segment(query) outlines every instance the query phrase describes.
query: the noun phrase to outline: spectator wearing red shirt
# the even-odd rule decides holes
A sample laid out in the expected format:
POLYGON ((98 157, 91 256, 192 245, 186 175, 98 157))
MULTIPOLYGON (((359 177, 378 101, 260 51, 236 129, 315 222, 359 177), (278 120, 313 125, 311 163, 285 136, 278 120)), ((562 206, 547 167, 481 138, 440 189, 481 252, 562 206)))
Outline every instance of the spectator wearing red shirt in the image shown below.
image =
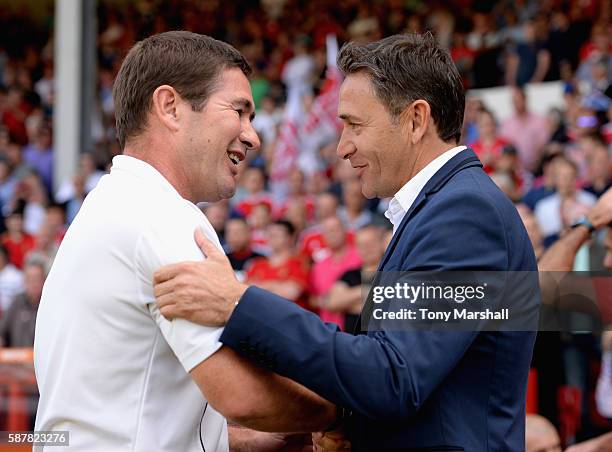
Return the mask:
POLYGON ((277 220, 268 226, 268 243, 271 253, 268 257, 254 258, 247 267, 247 281, 297 303, 302 307, 308 308, 306 293, 308 282, 308 269, 305 261, 294 253, 295 241, 295 231, 292 224, 285 220, 277 220))
POLYGON ((246 193, 240 201, 234 206, 235 210, 245 217, 249 217, 256 206, 264 204, 268 207, 270 211, 274 211, 274 204, 271 195, 265 191, 265 176, 261 168, 255 167, 250 167, 245 170, 244 176, 244 186, 246 193))
POLYGON ((249 215, 247 221, 251 229, 251 246, 254 250, 263 255, 268 255, 270 251, 268 246, 267 227, 272 223, 272 218, 271 209, 269 205, 265 203, 261 203, 253 206, 249 215))
POLYGON ((23 209, 15 209, 6 219, 7 232, 2 235, 2 243, 7 249, 9 256, 9 260, 16 268, 23 269, 24 259, 28 252, 32 250, 35 246, 35 238, 24 231, 23 226, 23 209))
POLYGON ((493 113, 485 109, 479 112, 477 118, 478 138, 471 146, 483 164, 485 171, 490 174, 495 170, 496 163, 503 149, 509 142, 497 135, 497 123, 493 113))
MULTIPOLYGON (((321 225, 324 220, 328 218, 335 218, 339 205, 339 200, 335 195, 329 192, 319 194, 316 200, 315 211, 315 215, 317 219, 317 223, 303 232, 299 240, 299 251, 311 261, 317 262, 329 256, 330 252, 326 243, 321 225)), ((353 244, 353 232, 349 230, 347 240, 349 244, 353 244)))

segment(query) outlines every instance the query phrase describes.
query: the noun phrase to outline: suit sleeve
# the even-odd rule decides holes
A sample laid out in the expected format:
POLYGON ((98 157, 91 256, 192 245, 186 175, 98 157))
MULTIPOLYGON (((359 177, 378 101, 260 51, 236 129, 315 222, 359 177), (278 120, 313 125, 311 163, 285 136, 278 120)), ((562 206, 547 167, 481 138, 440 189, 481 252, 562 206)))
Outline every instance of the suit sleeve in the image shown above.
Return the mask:
MULTIPOLYGON (((246 290, 219 340, 239 353, 280 374, 296 381, 331 401, 373 419, 402 419, 414 415, 432 393, 455 367, 475 338, 477 332, 437 332, 383 331, 356 336, 340 332, 336 327, 324 323, 315 315, 282 298, 254 286, 246 290)), ((470 269, 477 264, 479 269, 499 270, 506 268, 505 238, 501 221, 494 207, 484 196, 467 193, 456 193, 438 202, 435 210, 443 215, 420 215, 418 250, 418 263, 403 262, 401 270, 433 269, 450 270, 470 269), (469 253, 456 242, 459 233, 475 249, 469 253)))

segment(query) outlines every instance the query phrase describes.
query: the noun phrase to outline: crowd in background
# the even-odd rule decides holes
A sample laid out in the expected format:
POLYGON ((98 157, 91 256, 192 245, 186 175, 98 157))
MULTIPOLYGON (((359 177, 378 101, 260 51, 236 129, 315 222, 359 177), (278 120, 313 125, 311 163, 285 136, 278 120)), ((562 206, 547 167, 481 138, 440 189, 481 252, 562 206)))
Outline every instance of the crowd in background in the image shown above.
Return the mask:
MULTIPOLYGON (((335 156, 339 128, 334 118, 327 117, 338 85, 328 67, 329 34, 335 35, 340 44, 349 40, 371 41, 394 33, 431 31, 442 46, 448 49, 461 72, 466 89, 511 85, 513 115, 499 122, 491 105, 468 93, 462 142, 475 150, 492 179, 517 204, 538 257, 611 186, 612 100, 612 31, 609 2, 593 0, 499 1, 339 0, 335 2, 286 0, 232 1, 141 0, 119 6, 98 2, 97 80, 92 149, 83 149, 77 172, 71 180, 53 181, 53 100, 60 87, 54 82, 53 9, 36 21, 28 10, 0 10, 0 313, 0 346, 31 346, 36 310, 46 273, 64 235, 84 199, 111 165, 112 157, 121 152, 115 139, 112 92, 113 79, 126 53, 136 40, 169 29, 186 29, 225 40, 241 50, 253 67, 252 87, 257 113, 254 123, 263 145, 240 165, 237 194, 231 199, 202 207, 215 228, 239 277, 282 295, 352 332, 361 306, 362 270, 374 271, 391 236, 391 225, 385 215, 389 200, 366 200, 348 162, 335 156), (524 84, 560 79, 564 84, 563 107, 542 115, 531 112, 524 84), (316 133, 319 122, 328 125, 323 139, 310 144, 306 159, 300 141, 287 136, 287 126, 296 122, 287 111, 293 95, 299 105, 297 123, 316 133), (283 168, 280 179, 274 180, 275 168, 283 168)), ((601 350, 596 336, 586 334, 578 337, 558 335, 541 339, 534 363, 546 379, 540 382, 540 410, 557 426, 576 424, 565 442, 598 434, 611 426, 591 404, 601 350), (567 383, 581 388, 578 414, 563 409, 557 390, 567 383), (571 380, 566 351, 578 348, 584 359, 570 362, 585 369, 579 380, 571 380)), ((600 269, 592 258, 590 269, 600 269)))

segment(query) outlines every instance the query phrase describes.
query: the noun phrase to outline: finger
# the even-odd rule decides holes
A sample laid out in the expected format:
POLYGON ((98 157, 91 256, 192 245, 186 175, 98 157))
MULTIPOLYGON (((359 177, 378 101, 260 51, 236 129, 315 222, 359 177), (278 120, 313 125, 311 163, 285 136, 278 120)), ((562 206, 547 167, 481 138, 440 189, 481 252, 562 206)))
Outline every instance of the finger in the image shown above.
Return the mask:
POLYGON ((174 305, 166 305, 159 308, 161 314, 168 320, 172 320, 177 317, 178 317, 176 310, 176 306, 174 305))
POLYGON ((194 237, 197 244, 205 256, 205 257, 210 258, 216 256, 220 254, 220 252, 216 246, 211 240, 207 238, 199 227, 194 231, 194 237))
POLYGON ((186 266, 183 262, 181 263, 171 264, 161 267, 155 271, 153 279, 153 284, 159 284, 165 281, 167 281, 175 277, 186 270, 186 266))
POLYGON ((160 283, 154 283, 154 296, 158 299, 163 296, 171 293, 175 291, 176 287, 176 279, 171 279, 160 283))

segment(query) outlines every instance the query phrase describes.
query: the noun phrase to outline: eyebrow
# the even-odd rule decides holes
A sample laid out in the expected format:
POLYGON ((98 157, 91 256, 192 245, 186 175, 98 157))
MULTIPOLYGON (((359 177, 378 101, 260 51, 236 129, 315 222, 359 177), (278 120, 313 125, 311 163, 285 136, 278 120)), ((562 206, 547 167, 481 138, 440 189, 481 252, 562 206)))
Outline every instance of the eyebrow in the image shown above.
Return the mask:
POLYGON ((240 98, 238 99, 233 101, 234 106, 235 105, 251 111, 250 118, 251 122, 255 117, 255 113, 253 103, 248 99, 244 98, 240 98))
POLYGON ((338 115, 339 118, 344 121, 358 120, 358 118, 350 114, 343 113, 343 114, 338 115))

